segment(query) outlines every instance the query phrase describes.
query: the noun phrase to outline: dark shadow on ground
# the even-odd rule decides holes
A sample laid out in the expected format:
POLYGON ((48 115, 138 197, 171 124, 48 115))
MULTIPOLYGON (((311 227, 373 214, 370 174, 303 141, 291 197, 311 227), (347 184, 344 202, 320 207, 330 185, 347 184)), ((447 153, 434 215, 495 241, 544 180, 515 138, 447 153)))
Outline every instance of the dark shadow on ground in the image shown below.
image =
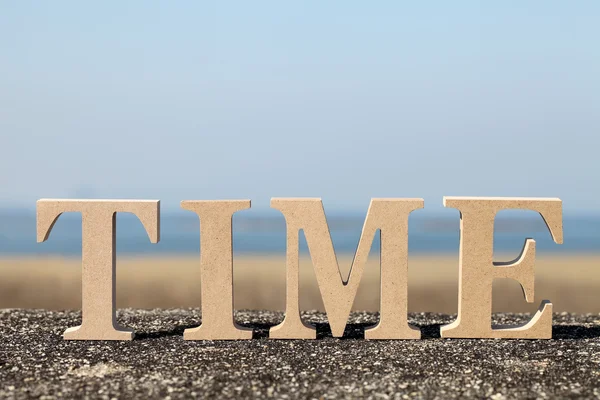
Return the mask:
MULTIPOLYGON (((373 324, 347 324, 343 335, 340 339, 364 339, 364 330, 373 324)), ((242 326, 254 329, 253 330, 253 339, 268 339, 269 329, 278 324, 241 324, 242 326)), ((316 338, 318 339, 333 338, 330 325, 326 323, 317 323, 312 325, 314 325, 316 329, 316 338)))
POLYGON ((588 339, 600 337, 600 326, 592 326, 588 327, 579 325, 554 325, 553 328, 552 339, 588 339))
POLYGON ((417 326, 420 330, 421 328, 421 339, 425 340, 426 339, 438 339, 441 337, 440 334, 440 329, 443 324, 427 324, 425 325, 414 325, 417 326))
POLYGON ((159 339, 167 337, 178 336, 183 336, 183 331, 190 328, 194 328, 198 326, 198 324, 194 325, 184 325, 178 326, 171 330, 162 330, 154 332, 136 332, 135 335, 134 340, 159 339))
MULTIPOLYGON (((374 326, 374 324, 368 323, 346 324, 344 334, 340 339, 365 339, 365 330, 374 326)), ((422 336, 421 339, 436 339, 440 338, 440 328, 443 324, 430 324, 417 326, 421 331, 422 336)), ((253 339, 267 339, 268 337, 269 329, 277 324, 244 324, 243 326, 252 328, 254 332, 253 339)), ((333 338, 330 325, 326 323, 316 323, 317 339, 333 338)))
MULTIPOLYGON (((578 325, 554 325, 553 330, 552 339, 568 340, 587 339, 600 337, 600 326, 593 326, 589 327, 578 325)), ((171 330, 163 330, 155 332, 137 332, 135 336, 135 340, 156 339, 174 336, 182 336, 185 329, 197 327, 199 324, 178 326, 171 330)), ((373 326, 373 324, 361 323, 347 324, 343 335, 340 339, 344 340, 351 339, 364 339, 365 335, 365 330, 373 326)), ((240 325, 253 330, 253 339, 268 339, 269 329, 278 324, 258 323, 252 323, 250 324, 240 324, 240 325)), ((421 331, 421 340, 440 339, 440 327, 444 324, 425 324, 423 325, 416 325, 421 331)), ((326 323, 316 323, 317 339, 322 339, 333 338, 330 325, 326 323)))

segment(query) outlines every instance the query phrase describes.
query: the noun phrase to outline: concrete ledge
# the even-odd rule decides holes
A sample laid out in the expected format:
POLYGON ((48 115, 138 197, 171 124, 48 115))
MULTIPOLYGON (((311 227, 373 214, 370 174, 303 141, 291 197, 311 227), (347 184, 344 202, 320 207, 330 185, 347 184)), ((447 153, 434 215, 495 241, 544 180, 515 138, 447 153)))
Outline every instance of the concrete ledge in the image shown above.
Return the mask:
MULTIPOLYGON (((553 340, 473 340, 439 339, 439 325, 451 322, 452 316, 436 314, 410 314, 410 321, 423 329, 424 341, 362 341, 364 327, 377 321, 377 313, 353 313, 343 339, 332 339, 323 313, 307 312, 303 317, 317 325, 319 341, 282 341, 266 339, 268 328, 282 320, 282 313, 251 311, 236 312, 238 323, 255 328, 255 340, 230 342, 185 342, 182 337, 183 329, 199 325, 199 310, 183 309, 151 310, 119 310, 119 322, 138 331, 133 342, 79 342, 63 341, 61 335, 65 328, 79 324, 80 313, 8 309, 0 311, 0 398, 52 398, 179 398, 202 397, 238 398, 354 398, 359 397, 388 398, 423 397, 428 398, 485 397, 496 398, 600 397, 600 315, 555 314, 553 340)), ((495 323, 513 323, 525 320, 527 315, 496 314, 495 323)))

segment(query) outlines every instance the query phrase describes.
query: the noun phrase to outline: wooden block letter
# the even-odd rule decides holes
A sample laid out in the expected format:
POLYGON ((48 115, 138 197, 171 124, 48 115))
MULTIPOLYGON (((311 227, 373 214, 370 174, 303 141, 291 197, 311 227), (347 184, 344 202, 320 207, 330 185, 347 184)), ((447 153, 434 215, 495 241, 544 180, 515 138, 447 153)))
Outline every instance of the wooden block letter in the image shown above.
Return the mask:
POLYGON ((504 263, 493 263, 493 238, 495 217, 498 211, 506 209, 526 209, 536 211, 542 216, 555 242, 559 244, 563 242, 562 218, 562 200, 554 198, 487 198, 465 197, 444 197, 444 206, 458 209, 461 215, 460 232, 459 289, 458 318, 452 323, 441 328, 441 336, 445 338, 505 338, 546 339, 551 338, 552 328, 552 304, 548 301, 543 301, 538 311, 529 322, 520 326, 505 326, 494 329, 491 325, 492 297, 492 283, 494 278, 509 278, 517 280, 521 284, 527 302, 533 302, 534 294, 535 241, 527 238, 521 254, 514 262, 504 263))
POLYGON ((271 206, 282 212, 285 217, 287 226, 287 269, 286 312, 284 322, 270 329, 270 338, 279 339, 315 339, 316 329, 301 322, 299 311, 299 262, 298 233, 300 229, 304 231, 315 270, 318 284, 321 293, 333 336, 338 337, 342 336, 363 272, 365 263, 376 231, 380 228, 381 248, 381 288, 380 321, 376 326, 365 331, 365 338, 370 339, 420 339, 420 330, 407 324, 407 274, 408 216, 412 211, 423 207, 423 199, 372 199, 347 283, 342 280, 322 204, 321 199, 271 199, 271 206))
POLYGON ((252 330, 238 326, 233 320, 233 265, 232 232, 232 217, 235 212, 250 208, 250 200, 206 201, 181 201, 181 208, 195 212, 200 218, 200 258, 202 322, 199 327, 184 330, 184 340, 225 340, 252 339, 252 330))
POLYGON ((115 283, 116 263, 115 245, 116 231, 116 212, 129 212, 134 214, 140 219, 152 243, 159 242, 159 214, 160 202, 156 200, 66 200, 42 199, 37 201, 37 241, 42 242, 47 240, 54 224, 63 212, 81 212, 82 216, 82 325, 66 329, 63 336, 65 340, 132 340, 135 332, 121 327, 116 323, 115 283))

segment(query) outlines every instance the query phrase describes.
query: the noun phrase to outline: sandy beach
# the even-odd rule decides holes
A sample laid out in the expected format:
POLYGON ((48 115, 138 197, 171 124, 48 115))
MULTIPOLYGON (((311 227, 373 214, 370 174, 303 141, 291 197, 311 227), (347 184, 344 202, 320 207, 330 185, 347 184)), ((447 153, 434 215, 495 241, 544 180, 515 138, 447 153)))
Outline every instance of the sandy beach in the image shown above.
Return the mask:
MULTIPOLYGON (((542 299, 549 299, 554 303, 554 311, 565 311, 581 313, 600 313, 600 255, 574 255, 562 254, 538 257, 536 265, 536 290, 534 303, 526 303, 519 285, 513 280, 497 280, 494 285, 494 312, 534 312, 542 299)), ((192 256, 170 257, 161 256, 119 257, 117 263, 117 307, 147 308, 196 307, 200 306, 200 286, 199 257, 192 256)), ((79 309, 81 304, 81 261, 77 258, 43 257, 0 258, 0 308, 79 309)), ((455 313, 457 308, 458 255, 442 255, 430 256, 416 255, 409 257, 409 310, 415 312, 455 313)), ((285 255, 241 255, 234 258, 234 304, 237 309, 283 310, 285 289, 285 255)), ((377 311, 379 307, 379 262, 377 254, 369 258, 354 305, 353 310, 377 311)), ((302 310, 324 310, 309 256, 301 257, 300 271, 301 277, 300 297, 302 310)), ((346 277, 352 261, 351 256, 340 256, 339 263, 342 276, 346 277)))

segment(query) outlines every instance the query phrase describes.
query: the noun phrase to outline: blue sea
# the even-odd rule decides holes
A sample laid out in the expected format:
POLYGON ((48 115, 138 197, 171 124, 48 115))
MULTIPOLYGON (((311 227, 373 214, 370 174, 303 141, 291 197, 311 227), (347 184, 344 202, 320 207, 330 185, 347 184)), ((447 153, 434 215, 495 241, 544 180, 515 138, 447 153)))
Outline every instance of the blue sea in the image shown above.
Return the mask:
MULTIPOLYGON (((600 251, 600 215, 563 216, 564 244, 558 245, 554 243, 541 217, 532 211, 496 217, 494 251, 499 252, 519 253, 526 237, 536 239, 538 255, 549 252, 568 252, 591 253, 600 251)), ((43 243, 37 243, 35 213, 21 210, 0 210, 0 255, 12 256, 19 255, 51 255, 76 256, 81 254, 81 216, 75 213, 62 215, 55 225, 48 240, 43 243)), ((117 254, 199 254, 199 222, 197 216, 190 212, 176 212, 163 212, 161 216, 161 241, 157 244, 151 244, 141 224, 134 215, 117 214, 117 254)), ((234 253, 285 253, 285 222, 282 215, 273 210, 252 215, 236 214, 233 219, 233 239, 234 253)), ((459 245, 459 216, 457 212, 452 215, 430 215, 414 212, 409 219, 409 252, 414 253, 457 253, 459 245)), ((339 253, 352 253, 356 250, 366 213, 327 214, 327 218, 335 250, 339 253)), ((379 251, 379 239, 377 234, 372 246, 372 251, 379 251)), ((300 236, 301 251, 308 251, 302 232, 300 236)))

